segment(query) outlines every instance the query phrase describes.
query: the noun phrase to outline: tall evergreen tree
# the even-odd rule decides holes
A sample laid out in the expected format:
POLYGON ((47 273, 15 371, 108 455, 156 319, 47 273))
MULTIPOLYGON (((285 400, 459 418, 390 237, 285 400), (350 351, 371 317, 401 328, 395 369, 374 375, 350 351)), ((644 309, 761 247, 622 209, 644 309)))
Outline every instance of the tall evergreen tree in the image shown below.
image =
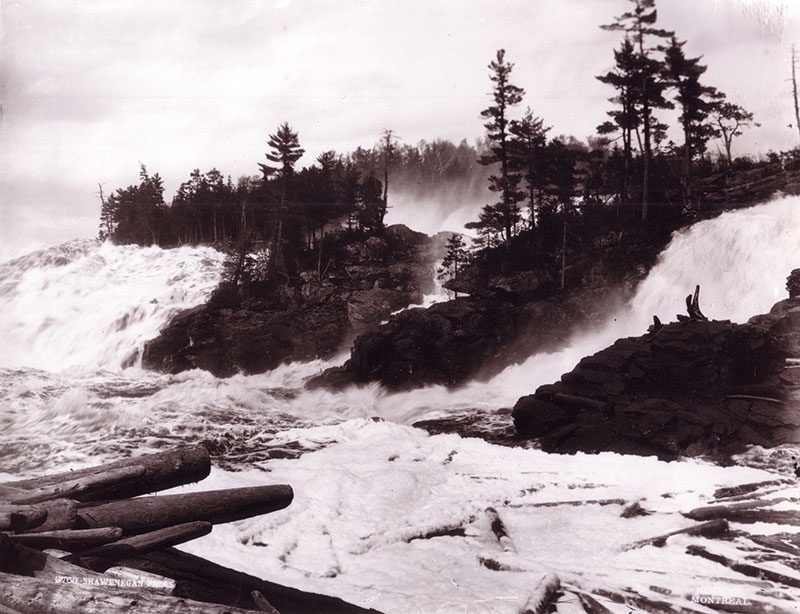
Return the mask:
POLYGON ((258 164, 265 178, 277 172, 281 183, 281 204, 285 204, 288 182, 294 172, 294 165, 306 151, 300 146, 298 133, 292 131, 288 123, 284 122, 279 127, 275 134, 270 134, 268 142, 271 151, 265 154, 267 159, 279 165, 275 167, 260 163, 258 164))
POLYGON ((676 89, 676 99, 681 109, 680 120, 684 135, 683 157, 684 161, 684 172, 687 188, 691 188, 692 159, 705 151, 707 141, 713 135, 706 121, 713 106, 713 99, 718 95, 715 89, 701 84, 699 79, 707 67, 700 64, 700 58, 687 58, 683 50, 686 41, 679 41, 672 35, 669 46, 665 50, 665 66, 667 81, 676 89))
POLYGON ((510 130, 512 137, 510 151, 510 162, 513 169, 521 173, 525 180, 529 205, 530 227, 535 228, 539 205, 539 194, 543 186, 544 162, 544 151, 547 140, 546 136, 551 127, 544 127, 544 119, 535 116, 529 107, 520 121, 511 121, 510 130))
POLYGON ((663 62, 653 56, 654 47, 648 46, 650 37, 669 38, 673 33, 654 27, 657 20, 657 11, 655 7, 655 0, 628 0, 634 4, 633 11, 627 12, 616 18, 614 23, 601 26, 602 29, 625 32, 631 39, 635 47, 638 61, 638 89, 636 99, 640 111, 643 136, 643 151, 642 204, 642 220, 646 220, 648 214, 649 180, 650 162, 652 154, 652 139, 654 127, 653 110, 659 108, 672 108, 672 104, 664 98, 665 82, 660 78, 663 74, 663 62))
POLYGON ((518 203, 524 198, 518 187, 522 176, 513 172, 510 166, 509 145, 509 109, 520 103, 525 90, 510 83, 510 74, 514 65, 505 61, 505 49, 499 49, 495 58, 488 66, 491 71, 490 80, 495 84, 492 93, 494 103, 481 112, 481 117, 489 121, 485 124, 489 141, 489 152, 480 158, 480 163, 486 165, 500 163, 500 175, 490 175, 490 191, 499 193, 500 198, 495 208, 502 218, 505 240, 509 241, 512 235, 512 230, 519 217, 518 203))
POLYGON ((380 220, 381 228, 383 225, 383 218, 388 208, 389 167, 394 164, 398 156, 398 149, 396 141, 399 140, 392 129, 385 129, 382 134, 380 148, 384 179, 383 188, 383 214, 380 220))
POLYGON ((287 277, 286 261, 284 257, 283 232, 284 219, 286 214, 285 206, 289 181, 294 173, 294 165, 306 151, 300 147, 298 134, 291 129, 286 121, 278 127, 277 133, 269 135, 268 144, 272 150, 264 155, 269 161, 279 164, 276 168, 260 163, 259 165, 265 178, 277 171, 279 177, 281 194, 273 243, 273 249, 271 250, 269 267, 271 272, 287 277))
POLYGON ((343 167, 342 172, 337 185, 340 197, 346 210, 348 219, 348 229, 352 231, 354 222, 357 221, 357 215, 360 207, 361 197, 360 174, 356 166, 351 162, 346 162, 343 167))
POLYGON ((615 68, 604 75, 600 75, 596 77, 600 81, 613 87, 619 91, 617 95, 609 100, 618 104, 622 108, 606 113, 613 119, 613 123, 608 121, 598 126, 598 133, 603 134, 609 134, 621 130, 623 161, 622 183, 620 189, 620 201, 625 204, 628 200, 631 180, 632 158, 632 136, 642 121, 636 107, 639 80, 638 70, 639 62, 631 39, 627 35, 622 42, 619 49, 614 51, 615 63, 615 68))
MULTIPOLYGON (((463 268, 469 260, 469 255, 462 235, 458 234, 454 234, 446 241, 446 252, 441 264, 437 272, 437 276, 440 280, 453 279, 457 279, 463 268)), ((458 298, 458 293, 456 290, 454 298, 458 298)))

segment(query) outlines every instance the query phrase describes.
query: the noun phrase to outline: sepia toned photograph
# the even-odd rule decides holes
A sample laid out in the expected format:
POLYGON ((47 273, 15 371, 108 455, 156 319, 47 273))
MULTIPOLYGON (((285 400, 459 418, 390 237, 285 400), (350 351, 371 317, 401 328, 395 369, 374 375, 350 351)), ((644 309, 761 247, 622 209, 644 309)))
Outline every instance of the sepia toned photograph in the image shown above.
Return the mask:
POLYGON ((800 614, 800 2, 793 0, 87 0, 0 0, 0 614, 241 614, 800 614))

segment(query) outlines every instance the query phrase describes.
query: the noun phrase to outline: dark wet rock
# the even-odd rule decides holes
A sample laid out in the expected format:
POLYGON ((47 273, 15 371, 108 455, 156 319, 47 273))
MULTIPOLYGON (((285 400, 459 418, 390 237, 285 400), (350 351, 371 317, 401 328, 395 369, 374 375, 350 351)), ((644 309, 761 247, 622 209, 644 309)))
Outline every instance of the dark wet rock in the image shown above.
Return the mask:
POLYGON ((787 280, 786 288, 789 293, 790 300, 799 297, 800 297, 800 268, 793 270, 787 280))
POLYGON ((309 386, 339 387, 349 384, 377 381, 392 389, 403 389, 433 384, 456 386, 472 378, 488 378, 513 363, 522 361, 534 353, 558 348, 578 327, 595 325, 604 320, 612 302, 621 300, 618 288, 591 288, 554 298, 526 302, 516 293, 500 289, 433 305, 427 309, 411 309, 392 316, 386 324, 355 339, 349 361, 342 367, 329 370, 309 382, 309 386))
POLYGON ((311 308, 296 308, 272 311, 230 310, 211 311, 202 306, 184 313, 174 319, 156 339, 146 344, 143 357, 145 367, 173 373, 195 368, 206 370, 220 377, 227 377, 240 372, 247 374, 264 372, 291 360, 308 360, 321 356, 331 356, 337 351, 347 331, 346 304, 343 300, 333 300, 323 306, 318 304, 311 308))
POLYGON ((374 329, 393 312, 420 301, 424 294, 433 290, 433 266, 440 253, 440 241, 402 226, 389 226, 382 236, 373 236, 360 240, 343 240, 337 260, 331 262, 322 281, 318 271, 302 271, 292 285, 278 286, 265 296, 242 299, 236 288, 223 285, 217 288, 206 304, 179 314, 161 332, 159 336, 145 345, 142 361, 144 367, 174 373, 198 367, 223 378, 239 372, 249 374, 271 370, 286 362, 329 357, 342 350, 357 335, 374 329))
POLYGON ((800 441, 800 416, 792 378, 787 378, 785 358, 800 353, 800 302, 791 299, 777 304, 771 312, 742 324, 720 321, 691 320, 668 324, 641 337, 621 339, 608 348, 584 359, 557 383, 541 387, 533 394, 520 398, 512 413, 519 437, 536 439, 544 450, 563 453, 613 451, 671 458, 700 455, 723 459, 754 444, 767 447, 800 441))

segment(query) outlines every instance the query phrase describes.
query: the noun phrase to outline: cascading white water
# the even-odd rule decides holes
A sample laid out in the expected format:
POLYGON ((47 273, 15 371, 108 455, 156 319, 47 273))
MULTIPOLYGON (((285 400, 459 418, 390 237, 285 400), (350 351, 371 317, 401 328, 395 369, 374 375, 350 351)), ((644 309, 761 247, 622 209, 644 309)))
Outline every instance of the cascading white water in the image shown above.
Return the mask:
MULTIPOLYGON (((206 442, 212 451, 214 468, 208 480, 184 488, 207 489, 260 485, 272 481, 291 484, 297 496, 288 510, 214 528, 211 535, 181 547, 228 566, 287 585, 333 595, 386 612, 479 610, 512 614, 519 611, 531 589, 529 573, 497 573, 475 563, 481 535, 492 536, 482 511, 501 504, 522 561, 537 561, 566 578, 572 573, 617 591, 631 587, 662 602, 703 587, 703 577, 692 585, 682 548, 663 548, 656 560, 650 548, 622 551, 633 538, 631 520, 620 517, 621 505, 540 507, 538 503, 587 498, 637 500, 653 515, 635 520, 637 536, 657 535, 685 521, 678 511, 704 505, 717 487, 774 479, 774 475, 748 468, 676 463, 610 454, 569 456, 493 445, 455 435, 435 436, 398 424, 458 411, 491 410, 508 405, 572 368, 579 359, 612 343, 617 337, 643 334, 655 313, 665 322, 684 311, 684 297, 701 284, 701 307, 709 317, 743 321, 784 297, 785 276, 800 263, 800 198, 793 197, 721 216, 677 233, 630 303, 609 315, 608 325, 576 335, 562 351, 534 356, 485 382, 472 382, 455 391, 436 386, 393 395, 375 383, 338 392, 302 390, 303 380, 338 361, 294 363, 264 374, 220 379, 200 370, 167 376, 120 366, 178 310, 201 302, 218 279, 222 256, 210 248, 138 249, 81 241, 45 250, 0 266, 0 336, 0 481, 83 466, 188 442, 206 442), (653 593, 651 568, 659 572, 659 585, 678 569, 676 590, 653 593), (466 537, 413 538, 452 527, 465 527, 466 537), (362 419, 381 416, 387 423, 362 419)), ((736 595, 764 599, 755 589, 735 585, 736 595)), ((729 556, 738 560, 748 553, 730 549, 729 556)))
POLYGON ((209 247, 187 247, 171 250, 102 244, 89 240, 79 240, 40 251, 0 265, 0 299, 3 305, 2 324, 3 351, 0 355, 0 367, 31 367, 55 372, 70 368, 95 369, 120 369, 122 365, 136 359, 145 341, 156 336, 160 328, 180 310, 201 303, 218 282, 224 255, 209 247))
MULTIPOLYGON (((123 376, 159 390, 132 401, 126 391, 115 407, 124 406, 141 415, 153 416, 164 410, 181 424, 195 421, 175 408, 191 407, 210 412, 251 412, 256 409, 306 422, 377 416, 403 424, 457 410, 506 408, 542 384, 555 381, 584 357, 602 349, 620 337, 644 334, 656 314, 666 323, 685 310, 684 297, 701 284, 701 307, 708 317, 741 321, 767 310, 785 295, 785 278, 800 262, 800 197, 787 197, 749 209, 730 212, 677 233, 631 301, 609 317, 607 325, 575 335, 562 350, 532 356, 522 364, 510 366, 487 382, 471 382, 453 391, 437 385, 403 393, 389 393, 377 383, 336 392, 301 389, 301 380, 343 360, 286 365, 266 374, 221 380, 196 371, 172 380, 139 371, 123 376)), ((7 367, 29 366, 54 372, 79 367, 87 378, 99 370, 116 370, 165 324, 176 311, 202 302, 219 277, 222 255, 210 248, 144 249, 79 242, 39 252, 0 266, 0 292, 6 305, 2 314, 4 349, 0 364, 7 367)), ((105 391, 87 399, 70 392, 61 405, 80 407, 102 402, 105 391)), ((31 408, 26 391, 17 398, 21 414, 31 408)), ((97 384, 82 382, 91 392, 97 384)))

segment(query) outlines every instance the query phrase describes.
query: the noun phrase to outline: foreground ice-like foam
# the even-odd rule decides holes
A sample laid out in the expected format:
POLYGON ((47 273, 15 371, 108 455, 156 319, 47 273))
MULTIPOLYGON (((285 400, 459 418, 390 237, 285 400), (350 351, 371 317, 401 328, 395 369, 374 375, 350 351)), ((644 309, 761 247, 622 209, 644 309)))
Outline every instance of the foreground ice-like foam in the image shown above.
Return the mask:
MULTIPOLYGON (((557 572, 566 587, 620 591, 629 588, 644 595, 653 594, 652 585, 676 592, 664 598, 675 603, 698 591, 729 589, 723 578, 742 580, 742 576, 712 562, 685 554, 684 538, 675 537, 663 549, 650 546, 623 551, 627 544, 696 524, 678 513, 705 504, 718 487, 774 479, 774 473, 743 467, 721 467, 701 462, 672 462, 613 454, 563 456, 532 450, 501 447, 453 435, 430 436, 420 430, 385 422, 354 420, 338 425, 303 431, 309 438, 321 437, 336 442, 295 460, 268 460, 235 474, 215 470, 210 478, 190 489, 286 482, 294 487, 295 499, 288 509, 265 516, 214 528, 211 535, 182 547, 186 550, 249 573, 311 591, 327 593, 386 612, 520 612, 535 580, 545 571, 557 572), (484 514, 488 506, 496 507, 516 547, 517 555, 503 554, 484 514), (481 564, 480 557, 513 563, 525 571, 493 571, 481 564), (620 514, 627 505, 636 501, 652 515, 625 519, 620 514), (429 537, 459 529, 463 534, 429 537)), ((756 598, 755 589, 743 583, 737 594, 756 598)), ((736 548, 725 543, 723 552, 736 548)))

